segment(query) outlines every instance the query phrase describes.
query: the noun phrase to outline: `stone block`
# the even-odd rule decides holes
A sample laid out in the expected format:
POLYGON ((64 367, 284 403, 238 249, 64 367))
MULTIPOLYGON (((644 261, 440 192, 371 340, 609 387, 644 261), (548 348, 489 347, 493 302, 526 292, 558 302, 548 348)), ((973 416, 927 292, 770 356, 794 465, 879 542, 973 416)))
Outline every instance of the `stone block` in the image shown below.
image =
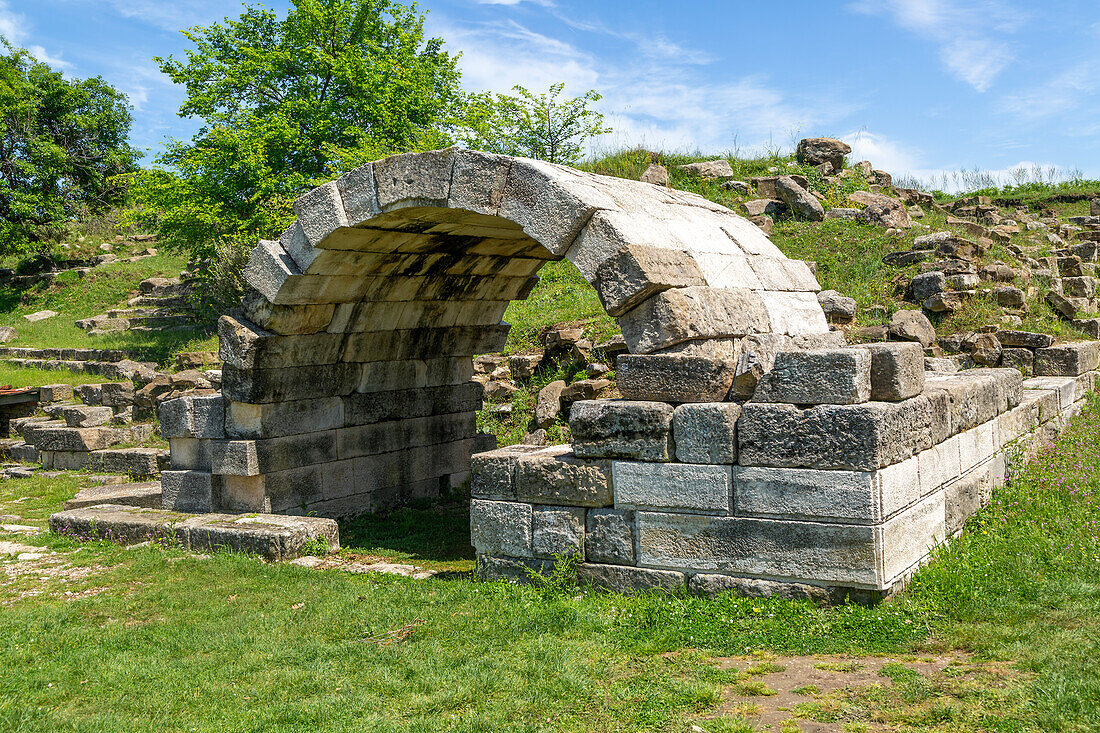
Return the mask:
POLYGON ((528 504, 473 499, 471 503, 470 511, 471 531, 471 542, 479 554, 486 554, 494 556, 532 557, 532 507, 528 504))
POLYGON ((814 349, 842 348, 845 344, 845 336, 841 330, 827 333, 790 336, 782 334, 761 334, 744 338, 738 345, 739 355, 737 359, 736 375, 732 392, 739 397, 751 397, 761 377, 772 369, 777 354, 786 351, 814 349))
POLYGON ((597 589, 626 594, 638 592, 661 591, 675 593, 685 588, 686 578, 684 574, 676 571, 647 569, 614 565, 606 565, 590 563, 584 563, 578 567, 578 583, 589 584, 597 589))
POLYGON ((102 405, 102 385, 98 384, 86 384, 84 385, 78 385, 74 387, 74 394, 86 405, 102 405))
POLYGON ((689 591, 694 594, 709 597, 713 597, 722 592, 731 592, 738 596, 763 598, 773 596, 789 600, 807 600, 819 605, 825 605, 833 602, 833 596, 828 588, 804 583, 796 583, 718 574, 701 573, 691 576, 688 582, 689 591))
POLYGON ((875 524, 920 498, 916 457, 900 463, 874 471, 855 471, 752 467, 734 467, 734 511, 739 516, 755 516, 773 518, 790 518, 875 524))
POLYGON ((1002 350, 1001 366, 1016 369, 1026 376, 1031 376, 1033 372, 1034 360, 1034 353, 1031 349, 1020 347, 1007 347, 1002 350))
POLYGON ((616 508, 638 508, 677 511, 729 513, 731 504, 732 486, 732 473, 729 466, 693 464, 615 461, 612 466, 612 479, 616 508))
POLYGON ((964 371, 961 375, 966 378, 992 377, 995 383, 996 411, 999 414, 1015 407, 1020 403, 1022 388, 1023 377, 1018 370, 1011 368, 979 368, 964 371))
POLYGON ((707 281, 695 260, 687 251, 639 245, 628 245, 604 262, 597 268, 593 285, 607 313, 612 316, 620 316, 653 295, 668 289, 707 285, 707 281))
POLYGON ((605 460, 586 460, 575 456, 568 446, 555 446, 536 452, 517 458, 515 482, 517 500, 539 504, 602 507, 611 506, 613 502, 611 461, 605 460))
POLYGON ((171 468, 178 470, 190 470, 211 471, 212 441, 194 438, 169 438, 171 462, 171 468))
POLYGON ((819 582, 849 583, 877 587, 880 581, 878 548, 876 544, 877 529, 873 526, 781 521, 738 517, 646 512, 637 512, 638 565, 681 569, 695 572, 714 571, 799 579, 813 579, 819 582))
MULTIPOLYGON (((746 289, 723 289, 695 286, 664 291, 647 299, 618 319, 631 354, 647 354, 691 340, 736 337, 772 331, 771 319, 760 294, 746 289)), ((820 309, 814 297, 814 304, 820 314, 820 309)))
POLYGON ((473 497, 483 499, 514 500, 516 496, 515 488, 516 464, 520 457, 543 450, 543 446, 536 446, 519 444, 472 455, 471 461, 471 493, 473 497))
POLYGON ((728 402, 682 404, 673 411, 673 434, 677 460, 684 463, 715 464, 735 464, 737 459, 736 424, 741 412, 740 404, 728 402))
POLYGON ((958 434, 960 458, 960 469, 964 472, 976 465, 991 458, 997 449, 996 421, 992 420, 976 427, 958 434))
POLYGON ((1088 371, 1096 370, 1100 364, 1100 342, 1089 341, 1039 349, 1035 353, 1034 372, 1036 376, 1077 376, 1088 371))
POLYGON ((753 395, 753 402, 800 404, 836 404, 840 405, 864 403, 870 399, 871 354, 864 349, 839 349, 783 352, 776 355, 773 367, 760 381, 753 395))
POLYGON ((907 572, 928 556, 933 548, 946 540, 944 492, 935 492, 887 522, 881 529, 879 553, 882 565, 882 576, 879 582, 879 588, 890 588, 907 572))
POLYGON ((39 387, 39 399, 40 403, 53 403, 67 401, 73 399, 73 386, 66 384, 52 384, 39 387))
POLYGON ((222 390, 226 399, 246 403, 260 403, 290 401, 351 394, 357 390, 364 375, 363 365, 352 363, 339 363, 309 367, 290 367, 279 369, 255 369, 241 370, 226 364, 222 371, 222 390))
POLYGON ((89 454, 87 467, 91 470, 113 473, 124 474, 134 477, 147 477, 157 475, 159 471, 159 459, 163 451, 158 448, 138 448, 110 449, 94 451, 89 454))
MULTIPOLYGON (((1058 412, 1068 409, 1076 401, 1076 379, 1072 377, 1042 377, 1038 376, 1027 380, 1022 383, 1024 390, 1031 391, 1041 390, 1047 392, 1051 392, 1057 394, 1056 408, 1058 412)), ((1056 416, 1053 411, 1041 411, 1041 418, 1044 422, 1056 416)))
POLYGON ((553 562, 546 560, 530 558, 501 557, 489 554, 478 554, 476 561, 476 570, 478 577, 484 580, 507 581, 511 583, 529 583, 532 579, 532 574, 545 575, 553 571, 553 562))
POLYGON ((945 523, 948 536, 952 536, 963 529, 967 519, 988 503, 994 486, 995 470, 998 462, 992 459, 971 468, 945 487, 944 495, 945 507, 945 523))
POLYGON ((215 477, 207 471, 187 470, 175 471, 165 471, 160 474, 161 498, 161 508, 174 511, 200 513, 213 511, 214 492, 213 487, 215 477))
POLYGON ((105 383, 100 386, 100 399, 99 403, 105 406, 118 408, 122 407, 126 407, 134 404, 135 391, 133 383, 129 382, 118 382, 116 383, 105 383))
POLYGON ((297 305, 275 305, 256 291, 246 295, 242 304, 245 318, 262 329, 275 334, 284 335, 310 334, 324 331, 331 321, 335 308, 335 304, 297 305))
POLYGON ((247 321, 236 319, 230 316, 223 316, 218 320, 219 356, 226 364, 238 369, 264 369, 332 364, 340 362, 344 352, 344 334, 323 332, 300 335, 280 335, 266 331, 247 321))
POLYGON ((948 400, 949 434, 955 434, 989 421, 998 413, 999 403, 999 389, 997 380, 991 375, 969 375, 965 372, 952 375, 935 375, 926 377, 926 392, 941 391, 946 392, 948 400))
POLYGON ((586 525, 585 555, 588 562, 622 565, 633 565, 635 561, 634 511, 609 509, 588 509, 586 525))
POLYGON ((26 425, 23 434, 26 441, 32 444, 41 451, 60 452, 83 452, 103 449, 124 441, 128 436, 125 432, 108 427, 76 428, 63 427, 56 422, 37 425, 26 425))
MULTIPOLYGON (((475 412, 450 415, 438 415, 337 429, 337 455, 343 459, 393 452, 413 447, 436 445, 474 437, 477 433, 475 412)), ((294 440, 300 440, 301 436, 294 436, 294 440)), ((281 440, 290 440, 288 435, 281 440)), ((311 433, 316 436, 322 433, 311 433)))
POLYGON ((108 423, 114 414, 110 407, 79 405, 62 408, 62 412, 66 425, 73 428, 98 427, 108 423))
POLYGON ((497 324, 488 326, 460 326, 440 328, 427 327, 386 331, 372 331, 349 334, 344 337, 342 359, 346 362, 367 362, 429 359, 444 356, 469 356, 500 351, 506 345, 509 324, 497 324))
POLYGON ((141 507, 158 508, 162 506, 162 484, 158 480, 134 483, 112 483, 92 486, 82 489, 71 499, 63 503, 62 508, 67 510, 104 504, 115 504, 141 507))
POLYGON ((262 440, 231 440, 211 441, 211 468, 215 474, 234 476, 253 476, 287 470, 304 466, 335 461, 339 456, 337 448, 337 431, 326 431, 262 440))
POLYGON ((338 397, 321 398, 272 403, 254 404, 230 401, 224 403, 225 436, 230 438, 247 439, 259 439, 335 429, 344 426, 344 401, 338 397))
POLYGON ((901 401, 918 395, 923 391, 925 380, 924 354, 919 344, 913 343, 889 342, 879 343, 858 344, 853 347, 868 350, 871 355, 871 368, 870 372, 871 390, 870 399, 877 401, 901 401))
POLYGON ((871 402, 858 405, 819 405, 804 409, 788 404, 749 403, 744 406, 737 428, 740 464, 746 466, 863 470, 869 471, 899 462, 932 445, 933 416, 930 398, 923 395, 900 402, 871 402))
POLYGON ((623 354, 616 361, 616 377, 620 392, 627 400, 654 401, 676 403, 701 402, 718 402, 726 399, 734 380, 735 365, 731 360, 673 354, 635 355, 623 354))
POLYGON ((674 455, 672 431, 673 407, 665 403, 622 400, 592 400, 574 403, 570 412, 570 427, 575 455, 584 458, 623 458, 651 461, 670 461, 674 455))
POLYGON ((83 470, 88 468, 90 452, 86 451, 61 451, 41 450, 40 455, 40 461, 44 469, 56 471, 83 470))
POLYGON ((956 435, 918 454, 917 458, 920 493, 923 497, 940 488, 961 474, 960 437, 956 435))
POLYGON ((201 396, 187 396, 162 402, 158 406, 158 416, 160 423, 161 434, 166 438, 186 438, 221 439, 225 438, 225 402, 220 394, 201 396))
POLYGON ((532 548, 535 556, 553 560, 560 556, 583 557, 583 543, 585 535, 585 509, 580 507, 533 506, 532 511, 532 548))

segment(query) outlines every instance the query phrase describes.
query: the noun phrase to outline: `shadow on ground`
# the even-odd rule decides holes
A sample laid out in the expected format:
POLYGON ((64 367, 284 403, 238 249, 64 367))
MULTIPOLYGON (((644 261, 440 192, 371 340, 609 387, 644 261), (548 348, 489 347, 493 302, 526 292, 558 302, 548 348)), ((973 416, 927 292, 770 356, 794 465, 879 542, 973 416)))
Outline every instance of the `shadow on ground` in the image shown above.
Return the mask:
POLYGON ((437 503, 424 502, 382 513, 365 515, 340 522, 341 544, 345 550, 398 559, 416 564, 438 564, 440 569, 467 571, 473 568, 474 551, 469 542, 469 501, 451 499, 437 503))

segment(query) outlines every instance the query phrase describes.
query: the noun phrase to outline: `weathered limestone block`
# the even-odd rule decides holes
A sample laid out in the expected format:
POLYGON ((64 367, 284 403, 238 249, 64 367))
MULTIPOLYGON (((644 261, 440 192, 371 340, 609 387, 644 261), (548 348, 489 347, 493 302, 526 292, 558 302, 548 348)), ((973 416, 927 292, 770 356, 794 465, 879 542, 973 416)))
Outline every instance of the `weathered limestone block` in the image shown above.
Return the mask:
POLYGON ((1038 349, 1035 353, 1034 373, 1038 376, 1077 376, 1088 371, 1096 370, 1100 364, 1100 342, 1082 342, 1038 349))
POLYGON ((834 601, 833 596, 827 588, 811 584, 776 581, 719 574, 699 573, 690 577, 688 584, 689 589, 693 594, 711 597, 723 592, 732 591, 735 595, 743 597, 778 597, 789 600, 807 600, 822 606, 834 601))
POLYGON ((1041 417, 1044 422, 1057 416, 1058 412, 1068 409, 1076 400, 1076 380, 1072 377, 1049 377, 1034 377, 1023 382, 1022 386, 1026 392, 1040 390, 1054 394, 1053 403, 1045 410, 1041 411, 1041 417))
POLYGON ((795 578, 813 578, 822 582, 850 583, 874 587, 880 582, 875 528, 871 526, 780 521, 737 517, 647 512, 637 512, 638 565, 701 571, 715 571, 795 578))
POLYGON ((581 558, 585 529, 586 510, 581 507, 534 506, 532 510, 532 548, 535 556, 547 559, 554 559, 560 556, 569 556, 581 558))
POLYGON ((619 460, 612 464, 612 473, 616 508, 717 513, 730 512, 732 489, 732 474, 730 466, 672 463, 632 462, 619 460))
POLYGON ((169 438, 171 465, 173 469, 182 470, 190 470, 211 471, 211 466, 213 441, 208 439, 186 438, 169 438))
POLYGON ((925 496, 942 487, 947 483, 960 475, 962 470, 961 464, 960 445, 961 439, 957 436, 953 436, 947 440, 919 453, 917 457, 920 494, 925 496))
POLYGON ((28 425, 24 427, 23 434, 26 441, 32 444, 40 451, 59 452, 82 452, 105 449, 128 438, 128 433, 108 427, 76 428, 63 427, 63 423, 46 423, 38 425, 28 425))
POLYGON ((74 393, 85 405, 102 405, 102 385, 96 384, 86 384, 74 387, 74 393))
POLYGON ((1011 368, 980 368, 965 371, 962 376, 969 378, 975 378, 980 376, 993 377, 996 387, 997 413, 1001 413, 1020 405, 1023 377, 1018 370, 1011 368))
MULTIPOLYGON (((370 396, 362 398, 368 405, 372 401, 385 405, 401 397, 393 394, 380 395, 376 393, 400 390, 416 390, 434 387, 461 385, 469 383, 473 376, 473 364, 469 358, 447 358, 416 360, 374 362, 363 364, 360 380, 354 392, 370 396)), ((352 404, 359 398, 345 400, 345 410, 349 416, 354 412, 352 404)), ((439 394, 432 394, 433 400, 439 394)))
POLYGON ((997 450, 998 444, 996 433, 996 421, 992 420, 957 435, 960 455, 960 468, 964 472, 976 465, 985 461, 992 457, 997 450))
POLYGON ((879 551, 883 568, 879 588, 889 588, 929 555, 932 549, 946 540, 946 533, 944 492, 935 492, 900 514, 887 521, 881 529, 881 544, 879 551))
POLYGON ((509 324, 498 324, 491 326, 461 326, 446 328, 425 328, 388 331, 375 331, 349 334, 344 339, 342 360, 348 362, 370 362, 437 358, 441 356, 469 356, 500 351, 506 345, 509 324))
POLYGON ((578 582, 591 585, 598 589, 627 594, 636 592, 659 591, 674 593, 684 588, 686 580, 685 574, 674 571, 647 569, 614 565, 607 565, 584 563, 578 567, 578 582))
POLYGON ((1002 349, 1001 362, 1002 366, 1013 368, 1021 372, 1024 376, 1031 376, 1033 372, 1034 358, 1034 353, 1031 349, 1019 347, 1006 347, 1002 349))
POLYGON ((968 376, 964 372, 952 375, 929 375, 926 379, 926 395, 939 391, 947 394, 948 402, 949 434, 955 434, 989 421, 998 413, 998 382, 993 376, 985 375, 968 376))
POLYGON ((39 389, 39 401, 43 403, 52 403, 66 401, 73 399, 73 386, 66 384, 55 384, 51 385, 42 385, 39 389))
POLYGON ((339 363, 326 365, 305 367, 290 367, 278 369, 239 369, 227 364, 222 371, 222 391, 226 399, 246 403, 263 403, 289 401, 351 394, 359 388, 364 372, 362 365, 354 363, 339 363))
POLYGON ((113 411, 110 407, 78 405, 63 408, 62 413, 67 426, 73 428, 97 427, 107 424, 113 416, 113 411))
POLYGON ((349 426, 433 415, 473 412, 481 409, 483 386, 477 382, 467 381, 458 384, 380 392, 350 395, 343 398, 343 409, 345 425, 349 426))
POLYGON ((635 561, 634 511, 610 509, 589 509, 587 516, 586 535, 584 547, 587 561, 591 563, 603 563, 621 565, 633 565, 635 561))
POLYGON ((532 527, 533 518, 532 507, 528 504, 473 499, 471 503, 470 513, 471 521, 471 541, 478 553, 497 556, 524 557, 533 557, 532 544, 533 540, 532 527))
POLYGON ((689 253, 680 250, 634 245, 628 245, 600 265, 597 270, 594 285, 606 312, 612 316, 620 316, 656 293, 675 288, 708 285, 707 281, 695 260, 689 253))
POLYGON ((245 295, 242 305, 245 318, 259 327, 272 333, 283 335, 309 334, 324 331, 332 319, 335 306, 330 304, 288 306, 272 304, 268 299, 257 292, 251 292, 245 295))
POLYGON ((161 435, 166 438, 187 438, 220 439, 225 438, 225 401, 221 395, 210 395, 206 396, 188 396, 162 402, 158 406, 161 435))
POLYGON ((855 404, 868 402, 871 391, 871 354, 864 349, 840 349, 786 352, 777 354, 772 370, 761 379, 752 398, 754 402, 801 404, 855 404))
POLYGON ((87 467, 91 470, 112 473, 125 474, 135 477, 147 477, 157 475, 159 471, 159 459, 163 451, 158 448, 138 448, 108 449, 91 452, 88 457, 87 467))
POLYGON ((537 452, 521 456, 516 460, 515 488, 517 500, 539 504, 564 505, 594 507, 607 507, 613 504, 613 495, 611 477, 611 462, 606 460, 587 460, 577 457, 568 446, 554 446, 537 452))
POLYGON ((227 364, 239 369, 258 369, 307 366, 336 363, 341 360, 344 336, 340 334, 322 332, 302 335, 283 336, 265 331, 253 324, 223 315, 218 321, 219 345, 219 357, 227 364))
POLYGON ((262 440, 231 440, 213 441, 211 445, 211 464, 213 473, 232 476, 253 476, 287 470, 309 465, 335 461, 338 457, 337 447, 338 443, 337 431, 331 430, 262 440))
POLYGON ((998 476, 1004 476, 1003 460, 989 459, 969 470, 947 486, 944 493, 945 503, 945 525, 947 534, 951 536, 962 530, 967 519, 988 503, 998 476))
MULTIPOLYGON (((448 415, 437 415, 342 428, 336 431, 337 453, 341 459, 353 458, 397 451, 405 448, 440 444, 470 438, 476 435, 476 412, 448 415)), ((287 436, 281 439, 293 444, 299 440, 298 436, 287 436)), ((308 435, 319 435, 324 433, 317 432, 308 435)))
POLYGON ((739 397, 751 397, 760 379, 764 374, 772 369, 776 355, 785 351, 840 348, 846 345, 843 331, 833 331, 828 333, 793 336, 772 333, 749 336, 741 340, 739 344, 740 354, 737 359, 736 374, 732 392, 739 397))
POLYGON ((536 572, 544 575, 553 570, 554 563, 548 560, 497 556, 482 553, 477 555, 476 562, 476 570, 478 577, 484 580, 507 581, 513 583, 527 583, 531 581, 531 573, 536 572))
POLYGON ((820 405, 805 409, 786 404, 750 403, 744 406, 738 425, 739 463, 745 466, 798 467, 830 469, 872 470, 898 462, 932 445, 932 406, 924 395, 897 403, 873 402, 856 405, 820 405))
POLYGON ((824 312, 814 292, 787 292, 765 291, 760 293, 771 324, 771 332, 779 334, 783 334, 794 337, 827 333, 829 329, 824 312))
POLYGON ((631 353, 646 354, 690 340, 735 337, 771 331, 771 323, 761 295, 749 290, 702 287, 688 287, 665 291, 649 298, 618 319, 631 353))
POLYGON ((261 439, 341 428, 345 425, 344 400, 338 397, 325 397, 316 399, 257 404, 221 400, 224 405, 225 437, 239 439, 261 439))
POLYGON ((432 205, 443 205, 448 197, 452 170, 454 161, 452 149, 395 155, 373 163, 378 205, 384 211, 411 206, 432 205))
POLYGON ((121 382, 119 383, 106 383, 100 386, 99 395, 99 403, 107 407, 125 407, 134 404, 135 392, 133 383, 129 382, 121 382))
POLYGON ((269 240, 261 240, 252 252, 244 273, 245 280, 270 302, 275 303, 284 285, 292 278, 301 278, 301 271, 290 256, 286 253, 278 242, 269 240))
POLYGON ((616 359, 617 384, 622 395, 630 400, 671 402, 675 403, 724 401, 733 383, 735 364, 729 360, 696 356, 669 354, 635 355, 625 354, 616 359))
POLYGON ((917 458, 910 459, 875 471, 855 471, 752 467, 734 467, 734 508, 737 516, 755 516, 781 519, 789 518, 876 524, 920 499, 917 458))
POLYGON ((675 410, 673 417, 673 432, 677 460, 684 463, 717 464, 735 464, 737 459, 736 424, 741 412, 740 404, 728 402, 710 402, 679 405, 675 410))
POLYGON ((852 347, 868 350, 871 355, 871 399, 877 401, 901 401, 918 395, 923 391, 925 380, 924 354, 919 344, 898 342, 857 344, 852 347))
POLYGON ((658 402, 618 400, 593 400, 574 403, 570 413, 570 428, 573 440, 573 449, 577 456, 585 458, 624 458, 649 461, 670 461, 674 455, 672 428, 673 409, 670 405, 658 402))

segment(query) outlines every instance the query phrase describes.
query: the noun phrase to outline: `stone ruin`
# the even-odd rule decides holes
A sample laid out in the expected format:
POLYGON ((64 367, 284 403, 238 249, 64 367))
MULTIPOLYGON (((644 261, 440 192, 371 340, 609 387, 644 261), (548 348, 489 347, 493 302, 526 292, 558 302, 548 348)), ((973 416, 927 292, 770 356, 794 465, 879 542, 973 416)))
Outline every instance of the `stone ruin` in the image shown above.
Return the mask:
POLYGON ((699 196, 643 182, 604 177, 533 160, 453 149, 396 156, 364 166, 311 191, 294 205, 297 220, 278 241, 259 242, 246 269, 249 292, 240 313, 219 322, 222 394, 167 401, 160 408, 162 432, 170 441, 172 470, 161 472, 164 509, 192 512, 266 512, 343 517, 433 496, 472 480, 471 532, 482 576, 522 579, 567 555, 579 557, 579 577, 616 590, 687 587, 698 592, 782 593, 829 601, 881 597, 899 586, 935 545, 956 533, 1007 473, 1012 447, 1052 435, 1094 385, 1099 353, 1096 344, 1034 344, 1036 379, 1025 382, 1013 368, 926 374, 924 352, 915 343, 845 346, 842 332, 830 331, 816 294, 819 285, 807 263, 787 259, 753 223, 699 196), (472 356, 501 350, 509 327, 500 321, 509 302, 530 293, 542 264, 565 257, 593 284, 607 313, 618 319, 629 353, 616 361, 621 400, 577 401, 570 414, 573 446, 496 448, 493 437, 476 433, 482 386, 474 381, 472 356))

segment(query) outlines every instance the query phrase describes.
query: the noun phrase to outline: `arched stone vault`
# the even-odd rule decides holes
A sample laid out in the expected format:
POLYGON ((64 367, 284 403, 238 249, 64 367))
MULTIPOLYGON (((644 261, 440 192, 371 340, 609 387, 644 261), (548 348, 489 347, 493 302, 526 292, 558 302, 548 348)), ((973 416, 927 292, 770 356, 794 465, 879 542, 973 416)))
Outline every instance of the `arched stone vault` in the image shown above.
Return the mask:
POLYGON ((244 275, 252 288, 239 317, 224 317, 220 325, 225 436, 202 436, 202 426, 172 441, 173 467, 209 473, 212 509, 288 512, 311 511, 332 517, 368 511, 420 496, 430 496, 466 477, 470 453, 492 446, 476 434, 475 414, 481 403, 480 385, 472 382, 472 355, 502 350, 509 326, 500 322, 509 301, 529 295, 542 264, 566 257, 594 285, 608 313, 618 318, 631 353, 720 353, 735 358, 741 338, 755 334, 807 335, 827 332, 828 326, 814 294, 819 287, 806 263, 787 259, 756 226, 727 209, 695 195, 639 182, 596 175, 533 160, 450 149, 397 156, 367 164, 311 191, 295 203, 296 222, 278 240, 258 243, 244 275))

